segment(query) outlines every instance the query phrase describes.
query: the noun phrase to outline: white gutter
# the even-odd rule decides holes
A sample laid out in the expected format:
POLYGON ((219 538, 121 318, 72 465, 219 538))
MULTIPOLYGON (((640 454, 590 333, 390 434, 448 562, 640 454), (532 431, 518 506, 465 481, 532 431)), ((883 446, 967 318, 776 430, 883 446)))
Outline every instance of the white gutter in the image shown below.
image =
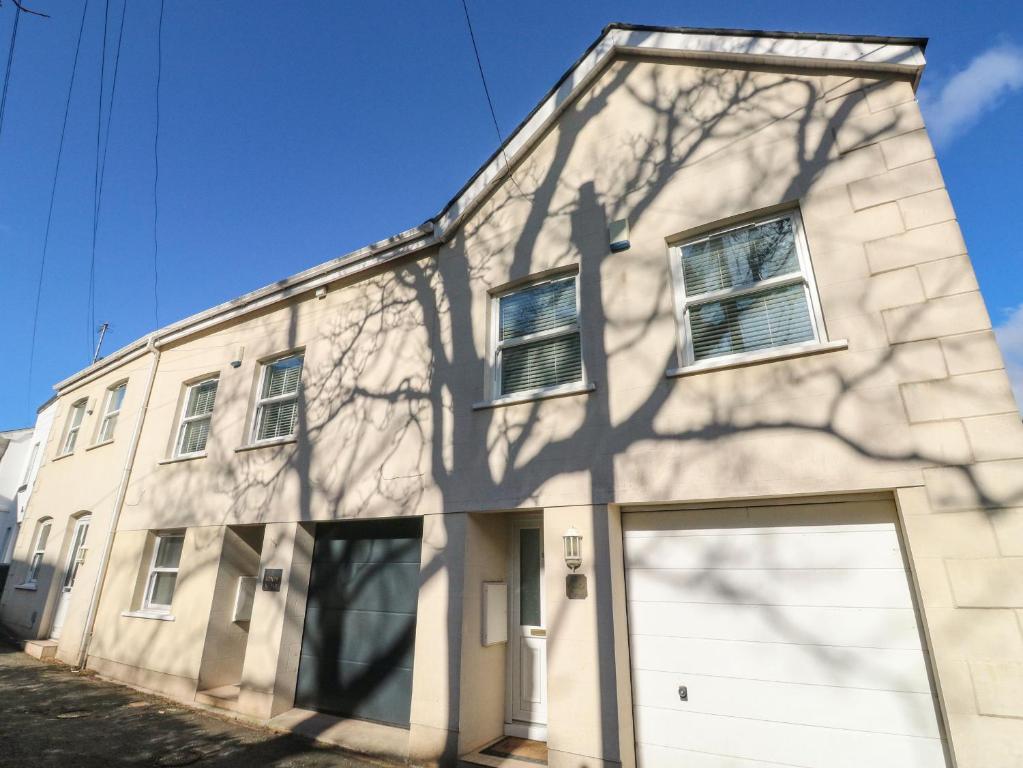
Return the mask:
POLYGON ((76 668, 80 670, 84 667, 93 634, 102 584, 105 579, 120 515, 124 505, 128 484, 157 371, 161 351, 156 345, 156 333, 149 335, 144 349, 154 355, 152 360, 142 402, 136 418, 128 449, 120 482, 117 489, 110 521, 95 581, 93 585, 85 624, 83 629, 76 668))

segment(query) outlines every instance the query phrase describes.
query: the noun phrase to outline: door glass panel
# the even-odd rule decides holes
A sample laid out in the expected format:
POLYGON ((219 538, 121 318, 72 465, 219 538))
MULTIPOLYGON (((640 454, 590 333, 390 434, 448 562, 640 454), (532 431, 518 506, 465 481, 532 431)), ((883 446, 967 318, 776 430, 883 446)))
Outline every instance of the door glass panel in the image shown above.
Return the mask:
POLYGON ((78 570, 81 563, 79 554, 85 543, 89 525, 88 522, 78 525, 70 556, 70 559, 63 586, 65 590, 70 590, 74 585, 78 570))
POLYGON ((541 626, 540 582, 541 548, 540 528, 522 528, 520 532, 519 552, 520 602, 520 626, 541 626))

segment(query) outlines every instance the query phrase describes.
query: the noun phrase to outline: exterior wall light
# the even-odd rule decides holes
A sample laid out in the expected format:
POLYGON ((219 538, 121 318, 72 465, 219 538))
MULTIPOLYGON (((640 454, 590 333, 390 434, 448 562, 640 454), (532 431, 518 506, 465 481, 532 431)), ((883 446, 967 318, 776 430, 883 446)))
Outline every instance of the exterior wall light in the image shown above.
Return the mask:
POLYGON ((582 562, 581 551, 581 541, 582 537, 579 531, 575 527, 571 527, 563 534, 565 562, 568 568, 574 572, 580 567, 582 562))

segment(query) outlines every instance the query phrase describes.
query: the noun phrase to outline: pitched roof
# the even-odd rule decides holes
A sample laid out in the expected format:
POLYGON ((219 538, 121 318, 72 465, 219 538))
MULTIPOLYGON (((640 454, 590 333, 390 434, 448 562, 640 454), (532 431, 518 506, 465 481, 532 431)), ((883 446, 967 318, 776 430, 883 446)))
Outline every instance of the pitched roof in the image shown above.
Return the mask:
POLYGON ((437 215, 422 224, 166 326, 122 348, 55 385, 57 392, 94 377, 111 365, 142 353, 149 344, 177 341, 244 313, 252 312, 445 241, 471 211, 502 180, 510 168, 527 153, 572 100, 588 87, 616 56, 626 54, 733 63, 752 63, 871 74, 892 74, 911 77, 916 87, 925 65, 926 38, 656 26, 611 23, 604 30, 437 215))

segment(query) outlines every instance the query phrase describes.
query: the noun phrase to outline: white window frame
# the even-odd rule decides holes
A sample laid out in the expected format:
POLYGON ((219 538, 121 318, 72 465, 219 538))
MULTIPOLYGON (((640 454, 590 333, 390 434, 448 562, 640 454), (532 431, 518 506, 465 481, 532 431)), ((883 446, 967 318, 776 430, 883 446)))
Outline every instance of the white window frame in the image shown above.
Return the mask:
POLYGON ((581 294, 578 267, 570 271, 562 271, 505 288, 490 294, 490 322, 488 366, 490 370, 489 385, 492 400, 498 400, 507 398, 528 399, 564 391, 573 391, 587 386, 588 378, 582 341, 581 320, 581 294), (577 332, 580 337, 580 380, 574 382, 507 393, 502 391, 502 351, 537 341, 567 336, 577 332), (570 279, 575 280, 576 315, 573 324, 542 331, 507 340, 500 340, 500 306, 502 298, 549 283, 564 281, 570 279))
POLYGON ((44 518, 38 521, 29 562, 29 566, 23 586, 33 586, 37 584, 39 572, 42 566, 49 537, 49 532, 52 532, 52 518, 44 518), (46 540, 40 548, 40 542, 43 538, 44 531, 47 531, 46 540))
MULTIPOLYGON (((179 418, 173 453, 174 457, 191 457, 205 455, 206 447, 201 450, 186 452, 181 450, 185 433, 185 428, 189 423, 209 419, 211 427, 213 414, 215 407, 207 414, 187 416, 188 405, 193 390, 212 381, 217 382, 217 390, 219 394, 219 375, 215 374, 186 385, 184 396, 179 418)), ((209 435, 207 435, 207 445, 209 439, 209 435)))
POLYGON ((66 456, 72 454, 77 447, 78 441, 85 418, 88 406, 88 398, 82 398, 72 403, 68 415, 61 447, 60 456, 66 456), (75 414, 80 411, 81 417, 76 425, 74 422, 75 414))
POLYGON ((296 408, 301 407, 300 398, 302 390, 302 380, 305 368, 305 350, 297 350, 273 357, 262 362, 255 395, 255 406, 253 410, 253 418, 250 433, 250 444, 255 445, 295 439, 295 429, 288 435, 261 439, 258 437, 261 418, 264 406, 292 400, 296 401, 296 408), (261 395, 273 364, 296 357, 302 358, 302 370, 295 392, 267 397, 261 395))
POLYGON ((113 432, 116 428, 117 418, 123 407, 124 396, 125 398, 128 381, 121 381, 107 388, 105 397, 104 408, 104 413, 99 426, 96 439, 97 444, 101 443, 112 442, 114 438, 113 432), (121 399, 121 404, 114 408, 114 397, 116 392, 124 388, 124 394, 121 399), (113 426, 109 435, 105 437, 103 436, 108 424, 113 420, 113 426))
POLYGON ((804 348, 810 350, 818 347, 827 340, 816 284, 802 220, 799 209, 793 208, 778 213, 746 219, 736 224, 708 230, 699 235, 674 243, 669 249, 670 267, 674 286, 678 344, 679 370, 719 367, 746 360, 754 360, 767 356, 784 355, 804 348), (689 311, 691 307, 780 287, 803 284, 814 339, 775 347, 711 357, 696 362, 692 343, 689 311), (787 218, 793 221, 793 238, 800 270, 788 275, 770 278, 747 285, 705 292, 692 297, 686 295, 682 263, 682 252, 684 247, 738 230, 787 218))
POLYGON ((37 441, 33 445, 31 449, 29 460, 26 466, 21 486, 23 488, 27 488, 32 475, 33 469, 41 447, 41 443, 37 441))
MULTIPOLYGON (((151 598, 155 587, 157 574, 166 573, 175 573, 175 594, 177 587, 177 579, 180 569, 180 555, 178 566, 173 568, 165 567, 160 567, 156 565, 162 539, 181 538, 184 544, 185 533, 181 531, 166 531, 155 534, 150 565, 147 573, 143 607, 145 611, 157 613, 170 613, 171 604, 154 603, 151 598)), ((182 555, 184 549, 182 545, 182 555)))

